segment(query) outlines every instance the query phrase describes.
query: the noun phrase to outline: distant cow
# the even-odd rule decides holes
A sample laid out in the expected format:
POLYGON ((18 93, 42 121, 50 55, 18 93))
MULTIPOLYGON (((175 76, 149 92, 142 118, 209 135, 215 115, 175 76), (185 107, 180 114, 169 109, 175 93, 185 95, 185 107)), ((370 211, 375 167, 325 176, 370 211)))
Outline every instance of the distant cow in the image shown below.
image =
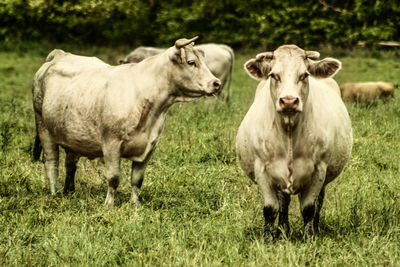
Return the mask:
MULTIPOLYGON (((223 44, 215 44, 211 43, 209 44, 196 45, 195 47, 199 49, 204 52, 205 56, 205 62, 206 64, 214 75, 221 80, 221 89, 218 95, 220 99, 224 99, 224 94, 223 89, 227 83, 227 90, 226 101, 229 101, 231 94, 230 86, 232 77, 232 72, 234 61, 234 53, 232 49, 228 46, 223 44)), ((120 64, 141 62, 144 59, 162 52, 166 50, 162 48, 146 47, 141 46, 132 51, 125 59, 119 60, 120 64)))
POLYGON ((177 40, 175 45, 162 53, 136 64, 111 66, 94 57, 83 57, 57 50, 51 52, 35 76, 33 90, 33 102, 38 136, 35 142, 35 159, 39 159, 40 153, 39 144, 43 147, 45 169, 50 182, 50 189, 54 195, 57 191, 57 183, 59 158, 58 147, 64 147, 66 154, 66 178, 64 192, 74 191, 74 177, 78 159, 82 156, 90 158, 104 157, 108 187, 108 191, 105 203, 110 205, 114 204, 114 195, 120 181, 120 159, 125 158, 132 160, 132 201, 139 203, 139 190, 143 180, 145 168, 154 150, 164 126, 167 110, 173 103, 191 100, 218 92, 221 83, 209 70, 205 64, 202 54, 194 47, 193 42, 197 37, 190 40, 184 39, 177 40))
POLYGON ((343 100, 348 100, 352 102, 372 102, 379 98, 386 101, 390 98, 394 97, 394 87, 393 83, 385 82, 360 82, 358 83, 347 83, 340 86, 341 93, 343 100))
POLYGON ((324 187, 340 174, 350 156, 352 145, 352 132, 350 119, 344 103, 324 79, 333 76, 341 67, 341 62, 330 57, 319 61, 312 61, 319 58, 319 53, 314 51, 305 51, 294 45, 284 45, 272 52, 261 53, 243 65, 251 77, 260 80, 253 103, 239 127, 236 142, 238 160, 243 170, 259 187, 263 200, 265 224, 264 235, 266 243, 274 237, 273 231, 275 219, 279 213, 279 228, 289 232, 288 210, 291 194, 299 194, 300 207, 304 222, 304 233, 306 237, 317 233, 320 213, 324 197, 324 187))

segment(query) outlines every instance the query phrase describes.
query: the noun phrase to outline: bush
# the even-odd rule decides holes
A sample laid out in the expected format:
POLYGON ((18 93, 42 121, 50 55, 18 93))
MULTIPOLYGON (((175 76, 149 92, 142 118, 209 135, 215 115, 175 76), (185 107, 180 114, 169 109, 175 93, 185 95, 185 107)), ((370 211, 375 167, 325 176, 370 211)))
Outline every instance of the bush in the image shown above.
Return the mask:
POLYGON ((263 46, 272 49, 283 43, 295 43, 301 46, 315 46, 323 44, 350 46, 361 40, 373 43, 378 41, 399 39, 400 7, 395 0, 382 1, 372 0, 358 0, 346 1, 332 0, 328 2, 323 0, 316 1, 308 0, 302 2, 274 0, 270 1, 258 0, 241 1, 237 0, 212 1, 208 0, 187 1, 183 0, 162 1, 157 0, 2 0, 0 4, 0 40, 47 40, 60 42, 75 41, 99 44, 155 45, 160 46, 170 45, 175 40, 182 37, 202 36, 202 42, 222 42, 237 47, 246 47, 263 46))

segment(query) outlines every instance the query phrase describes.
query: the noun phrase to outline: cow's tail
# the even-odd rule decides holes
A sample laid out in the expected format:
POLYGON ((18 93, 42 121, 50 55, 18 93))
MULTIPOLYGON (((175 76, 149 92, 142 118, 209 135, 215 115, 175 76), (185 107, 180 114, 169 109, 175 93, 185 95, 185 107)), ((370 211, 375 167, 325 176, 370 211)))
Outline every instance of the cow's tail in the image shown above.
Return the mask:
POLYGON ((227 46, 227 49, 231 55, 231 62, 230 71, 228 79, 229 79, 227 86, 227 93, 226 102, 228 102, 230 101, 231 93, 231 86, 232 76, 234 61, 234 54, 233 49, 227 46))
POLYGON ((33 152, 33 159, 34 161, 38 161, 40 158, 42 148, 40 140, 38 133, 36 133, 34 145, 33 152))

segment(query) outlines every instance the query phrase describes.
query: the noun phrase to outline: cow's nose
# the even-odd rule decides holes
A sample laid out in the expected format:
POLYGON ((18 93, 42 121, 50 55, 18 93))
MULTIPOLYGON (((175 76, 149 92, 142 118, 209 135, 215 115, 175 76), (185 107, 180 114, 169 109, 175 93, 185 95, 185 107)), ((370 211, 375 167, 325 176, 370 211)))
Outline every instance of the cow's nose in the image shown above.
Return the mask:
POLYGON ((281 106, 282 110, 283 111, 296 111, 296 110, 299 105, 299 98, 297 97, 290 96, 286 96, 279 99, 280 108, 281 106))
POLYGON ((214 90, 214 91, 218 91, 220 89, 221 85, 221 83, 219 79, 217 79, 212 82, 212 86, 214 90))

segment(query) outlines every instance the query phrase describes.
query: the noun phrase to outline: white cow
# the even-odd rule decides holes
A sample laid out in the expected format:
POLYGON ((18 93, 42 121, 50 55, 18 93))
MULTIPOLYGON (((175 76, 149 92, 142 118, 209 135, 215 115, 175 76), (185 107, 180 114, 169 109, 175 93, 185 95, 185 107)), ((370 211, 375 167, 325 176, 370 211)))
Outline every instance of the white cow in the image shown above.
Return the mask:
POLYGON ((263 200, 265 223, 264 237, 267 242, 273 238, 274 221, 279 213, 279 228, 285 231, 289 231, 288 210, 291 194, 299 194, 300 208, 304 220, 305 236, 311 236, 318 232, 318 224, 320 211, 323 202, 325 186, 339 175, 343 169, 350 156, 352 145, 352 132, 350 119, 346 108, 338 94, 323 79, 332 76, 341 68, 341 63, 337 59, 328 58, 318 61, 312 61, 319 57, 319 52, 305 51, 294 45, 283 45, 273 52, 262 53, 245 63, 245 68, 251 76, 261 81, 257 88, 254 101, 239 128, 236 143, 237 154, 240 165, 246 174, 258 184, 263 200))
MULTIPOLYGON (((224 100, 229 101, 231 94, 230 86, 232 77, 232 73, 234 61, 234 53, 232 49, 228 46, 223 44, 218 44, 211 43, 207 44, 197 45, 195 47, 199 49, 204 52, 205 56, 205 62, 206 64, 214 75, 221 80, 221 89, 218 95, 220 99, 226 98, 224 100), (223 90, 227 83, 227 94, 224 98, 224 94, 223 90)), ((148 57, 158 54, 166 50, 164 48, 160 48, 148 47, 140 46, 134 50, 123 59, 118 61, 120 65, 121 64, 130 63, 135 63, 139 62, 148 57)))
POLYGON ((96 58, 78 56, 59 50, 52 51, 34 77, 33 100, 38 137, 35 142, 34 156, 37 160, 40 155, 39 144, 43 145, 45 169, 50 182, 50 189, 53 194, 57 192, 58 164, 59 160, 58 146, 64 147, 66 154, 66 179, 64 192, 74 191, 74 177, 77 161, 81 155, 89 158, 104 157, 108 187, 108 191, 105 203, 113 206, 115 193, 120 181, 120 159, 125 158, 132 160, 132 201, 139 203, 139 190, 143 181, 144 171, 163 129, 167 110, 175 102, 188 101, 207 95, 212 95, 220 90, 220 81, 212 74, 204 63, 203 55, 192 45, 196 37, 190 40, 184 39, 177 40, 175 45, 157 56, 149 58, 139 63, 111 66, 96 58))

